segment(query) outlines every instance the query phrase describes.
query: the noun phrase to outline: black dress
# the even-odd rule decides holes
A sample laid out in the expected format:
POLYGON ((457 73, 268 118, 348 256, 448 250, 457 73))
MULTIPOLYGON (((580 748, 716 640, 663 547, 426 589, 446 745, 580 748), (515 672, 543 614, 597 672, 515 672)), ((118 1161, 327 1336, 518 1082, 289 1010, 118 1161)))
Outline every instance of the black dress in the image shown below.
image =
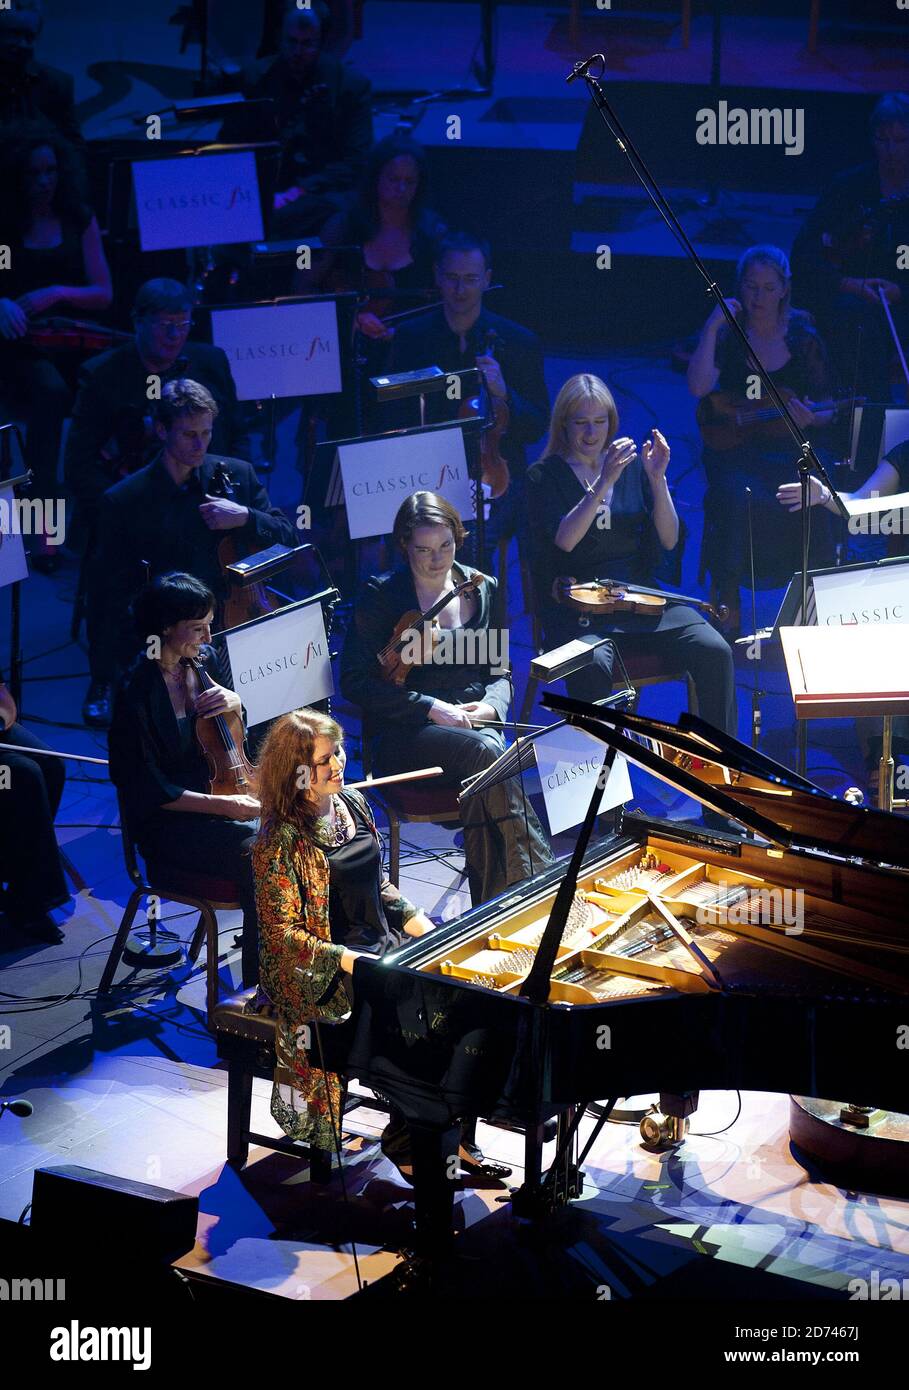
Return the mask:
MULTIPOLYGON (((63 424, 71 409, 81 357, 77 352, 56 350, 51 353, 26 340, 0 341, 0 379, 4 396, 9 397, 24 414, 26 426, 25 461, 35 474, 34 494, 49 497, 57 495, 56 474, 63 424)), ((61 218, 62 240, 56 248, 29 248, 20 240, 10 239, 10 269, 3 274, 0 295, 15 301, 25 293, 55 285, 83 287, 86 283, 82 238, 92 216, 86 209, 78 215, 61 218)), ((49 311, 51 316, 72 313, 68 305, 60 302, 49 311)))
MULTIPOLYGON (((719 451, 704 447, 703 462, 708 484, 704 500, 705 523, 701 567, 720 586, 750 583, 747 488, 751 488, 756 582, 770 586, 787 582, 801 563, 801 522, 799 514, 785 511, 775 499, 779 485, 797 480, 798 447, 789 436, 772 441, 747 440, 735 449, 719 451)), ((793 310, 785 340, 791 356, 783 366, 768 373, 777 388, 790 388, 802 400, 820 401, 831 398, 832 390, 825 346, 805 315, 793 310)), ((717 340, 716 359, 720 374, 715 389, 745 399, 747 380, 755 372, 737 338, 723 330, 717 340)), ((821 567, 833 564, 834 532, 831 513, 812 514, 810 566, 821 567)), ((830 427, 810 427, 807 434, 824 462, 832 464, 832 455, 823 438, 832 438, 830 427)))
POLYGON ((649 484, 639 458, 626 467, 617 481, 609 507, 608 525, 593 524, 571 552, 562 551, 554 542, 561 520, 584 497, 584 489, 567 462, 560 455, 550 455, 528 471, 528 501, 536 607, 540 614, 547 646, 554 647, 586 635, 614 636, 614 643, 598 647, 590 664, 566 679, 566 688, 576 699, 597 700, 611 691, 615 646, 626 660, 642 654, 656 654, 668 669, 688 671, 695 685, 700 717, 733 734, 737 725, 733 657, 726 640, 695 610, 683 604, 668 604, 656 618, 638 614, 617 614, 590 618, 555 602, 551 594, 553 579, 567 575, 582 583, 602 577, 651 585, 658 576, 657 556, 662 552, 651 516, 652 503, 649 484))
MULTIPOLYGON (((209 792, 208 766, 195 735, 195 714, 178 720, 157 663, 141 655, 125 677, 115 697, 109 740, 110 777, 118 790, 131 832, 153 878, 156 866, 222 878, 236 884, 243 913, 243 984, 251 987, 258 979, 258 945, 253 874, 248 849, 256 833, 256 821, 241 822, 214 815, 163 809, 186 791, 209 792)), ((202 664, 214 674, 216 658, 212 648, 204 648, 202 664)))

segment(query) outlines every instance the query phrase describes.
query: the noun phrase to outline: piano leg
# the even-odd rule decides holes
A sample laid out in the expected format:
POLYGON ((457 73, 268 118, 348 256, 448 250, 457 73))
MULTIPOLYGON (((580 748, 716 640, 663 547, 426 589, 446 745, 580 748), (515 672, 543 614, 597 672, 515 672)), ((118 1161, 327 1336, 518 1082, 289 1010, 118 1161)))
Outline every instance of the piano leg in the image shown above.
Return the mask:
POLYGON ((454 1194, 459 1177, 458 1155, 461 1129, 459 1121, 446 1128, 424 1124, 418 1121, 409 1121, 408 1125, 412 1147, 416 1248, 419 1255, 444 1254, 450 1251, 453 1235, 454 1194))

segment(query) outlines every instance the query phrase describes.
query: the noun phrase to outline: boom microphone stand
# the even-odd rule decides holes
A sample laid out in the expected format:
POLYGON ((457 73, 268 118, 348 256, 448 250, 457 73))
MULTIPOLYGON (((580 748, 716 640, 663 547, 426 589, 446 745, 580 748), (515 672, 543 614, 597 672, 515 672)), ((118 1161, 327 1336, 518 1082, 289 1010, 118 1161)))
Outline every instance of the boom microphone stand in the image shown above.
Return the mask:
MULTIPOLYGON (((807 612, 810 478, 812 473, 829 488, 841 518, 848 522, 849 514, 824 466, 794 418, 768 372, 753 351, 744 330, 726 303, 723 293, 708 271, 636 147, 609 103, 601 82, 606 65, 604 54, 596 54, 575 64, 566 82, 583 78, 593 101, 607 128, 661 217, 696 268, 730 328, 739 340, 770 398, 778 410, 799 450, 797 464, 801 493, 801 583, 802 613, 807 612), (600 65, 600 74, 594 75, 590 69, 596 64, 600 65)), ((806 763, 806 722, 798 721, 798 771, 804 775, 806 763)))

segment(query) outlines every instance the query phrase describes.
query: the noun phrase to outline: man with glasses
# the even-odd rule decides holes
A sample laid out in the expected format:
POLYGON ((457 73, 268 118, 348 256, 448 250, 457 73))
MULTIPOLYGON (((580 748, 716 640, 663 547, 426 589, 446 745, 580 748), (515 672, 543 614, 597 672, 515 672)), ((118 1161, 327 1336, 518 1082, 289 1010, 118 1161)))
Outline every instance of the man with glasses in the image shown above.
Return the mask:
POLYGON ((895 347, 880 296, 885 296, 897 330, 905 346, 909 337, 909 273, 903 248, 909 244, 909 96, 893 92, 878 99, 869 121, 874 160, 840 174, 818 201, 795 240, 791 258, 793 279, 800 285, 805 306, 811 309, 827 342, 844 387, 876 400, 905 399, 906 385, 898 366, 895 347))
POLYGON ((43 119, 55 127, 73 146, 81 157, 84 145, 74 103, 74 83, 70 74, 36 61, 33 53, 43 26, 43 8, 41 0, 13 0, 0 6, 0 122, 43 119))
MULTIPOLYGON (((153 428, 155 402, 169 381, 188 377, 206 387, 218 405, 211 444, 214 454, 249 459, 249 442, 227 356, 221 348, 187 340, 192 324, 192 298, 186 287, 173 279, 157 279, 146 282, 138 292, 133 311, 135 339, 89 360, 83 367, 64 455, 65 479, 77 510, 73 528, 85 547, 91 546, 101 497, 112 484, 144 467, 160 447, 153 428)), ((110 717, 110 672, 98 666, 96 657, 101 648, 97 627, 97 614, 90 605, 86 616, 92 678, 82 711, 86 724, 106 728, 110 717)))
MULTIPOLYGON (((526 536, 523 481, 527 466, 526 449, 541 437, 548 423, 549 401, 544 375, 542 349, 536 334, 484 307, 483 298, 492 281, 490 250, 486 243, 466 233, 449 233, 439 242, 434 274, 442 305, 399 326, 394 333, 391 371, 398 373, 436 365, 446 372, 458 372, 477 367, 482 369, 490 396, 506 401, 510 421, 498 448, 509 467, 510 485, 505 496, 491 504, 486 531, 487 556, 501 536, 526 536)), ((448 401, 447 393, 440 392, 427 396, 427 424, 457 416, 461 403, 448 401)), ((390 409, 388 426, 419 423, 416 397, 390 409)), ((483 569, 485 557, 474 561, 483 569)))

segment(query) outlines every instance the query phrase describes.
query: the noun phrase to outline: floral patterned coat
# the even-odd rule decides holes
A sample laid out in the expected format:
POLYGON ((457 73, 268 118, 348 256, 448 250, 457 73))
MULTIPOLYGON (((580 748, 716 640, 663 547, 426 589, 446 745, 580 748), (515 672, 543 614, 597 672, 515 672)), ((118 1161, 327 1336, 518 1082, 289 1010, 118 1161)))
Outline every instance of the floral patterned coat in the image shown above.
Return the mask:
MULTIPOLYGON (((344 947, 331 941, 329 913, 329 864, 325 852, 291 824, 283 822, 255 842, 252 851, 260 942, 260 986, 275 1008, 277 1065, 270 1113, 290 1137, 330 1151, 334 1148, 334 1125, 339 1123, 342 1092, 340 1078, 310 1065, 306 1047, 310 1031, 306 1024, 315 1019, 338 1020, 349 1011, 350 1003, 339 969, 344 947)), ((380 889, 389 925, 402 927, 417 911, 386 878, 380 889)), ((364 798, 356 791, 345 791, 341 796, 360 811, 379 841, 372 812, 364 798)))

